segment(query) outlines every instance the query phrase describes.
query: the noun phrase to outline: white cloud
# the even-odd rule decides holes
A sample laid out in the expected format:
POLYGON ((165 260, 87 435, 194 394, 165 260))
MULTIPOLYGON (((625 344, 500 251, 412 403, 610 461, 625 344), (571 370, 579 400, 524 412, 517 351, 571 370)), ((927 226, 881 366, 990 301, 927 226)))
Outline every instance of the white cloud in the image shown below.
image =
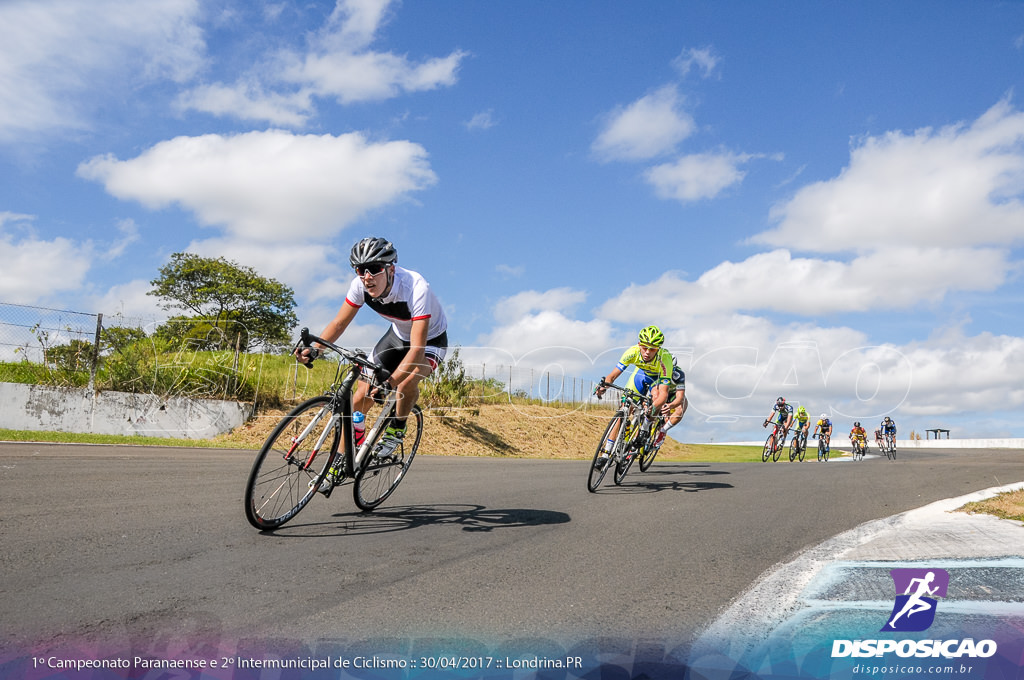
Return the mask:
POLYGON ((684 76, 688 75, 693 68, 699 69, 704 78, 710 77, 716 72, 720 59, 709 46, 704 48, 690 48, 683 51, 673 62, 673 66, 684 76))
POLYGON ((309 91, 279 94, 274 92, 266 92, 261 84, 244 78, 233 86, 227 86, 219 83, 200 86, 180 95, 177 100, 177 105, 183 109, 195 109, 219 116, 232 116, 241 120, 256 121, 265 121, 275 125, 294 127, 302 127, 314 109, 309 91))
POLYGON ((484 130, 492 128, 497 124, 494 119, 493 110, 487 110, 476 114, 464 125, 470 130, 484 130))
POLYGON ((457 80, 458 69, 468 54, 457 49, 445 57, 430 58, 417 62, 404 55, 370 49, 388 13, 391 0, 340 0, 325 25, 314 37, 306 50, 286 49, 266 56, 256 68, 238 78, 233 84, 217 83, 203 85, 181 95, 177 101, 181 108, 198 110, 221 116, 229 115, 246 120, 264 120, 277 125, 301 126, 315 113, 314 98, 331 97, 343 104, 392 98, 404 92, 428 91, 453 85, 457 80))
POLYGON ((275 242, 257 241, 229 236, 192 242, 185 250, 206 257, 222 257, 254 269, 264 276, 276 279, 292 288, 296 294, 296 299, 307 305, 317 304, 324 301, 338 305, 344 297, 353 274, 348 265, 347 255, 340 257, 337 248, 329 244, 297 240, 293 242, 275 242))
POLYGON ((865 251, 894 246, 955 248, 976 245, 1008 245, 1024 241, 1024 113, 1015 110, 1004 99, 971 124, 919 130, 911 135, 895 132, 868 138, 852 150, 849 165, 838 177, 801 188, 790 200, 772 210, 780 225, 755 237, 753 242, 777 245, 797 243, 819 252, 865 251))
POLYGON ((652 167, 645 172, 645 178, 655 189, 659 198, 688 202, 712 198, 731 185, 741 182, 746 173, 738 168, 756 156, 746 154, 720 153, 705 153, 684 156, 673 162, 652 167))
POLYGON ((514 266, 505 264, 498 264, 495 268, 497 272, 502 274, 507 277, 515 277, 517 278, 521 276, 525 273, 525 267, 521 265, 514 266))
POLYGON ((668 85, 611 114, 605 127, 592 145, 592 150, 603 160, 644 160, 672 152, 678 144, 693 133, 696 126, 691 116, 681 109, 682 99, 675 85, 668 85))
POLYGON ((104 315, 104 326, 109 327, 114 326, 143 327, 151 331, 157 322, 165 320, 170 315, 167 311, 160 308, 158 298, 147 294, 152 288, 150 280, 136 279, 125 283, 116 285, 91 299, 90 308, 98 311, 104 315))
POLYGON ((92 242, 81 243, 61 236, 48 240, 29 235, 18 237, 3 230, 3 221, 0 221, 0 256, 4 265, 0 269, 0 300, 18 304, 40 304, 57 293, 80 290, 94 258, 92 242))
POLYGON ((222 227, 238 238, 269 242, 324 241, 369 211, 391 204, 413 191, 424 189, 436 181, 422 146, 404 141, 372 143, 359 134, 300 136, 283 131, 273 130, 229 136, 180 137, 160 143, 135 158, 122 161, 110 155, 94 157, 78 167, 79 176, 104 183, 108 192, 122 200, 136 200, 155 210, 176 204, 195 213, 201 224, 222 227))
POLYGON ((855 258, 851 262, 794 257, 788 250, 780 249, 755 255, 741 262, 723 262, 691 282, 676 272, 667 272, 651 283, 631 285, 617 296, 604 303, 599 312, 602 317, 621 322, 641 322, 646 319, 683 317, 740 311, 774 312, 811 316, 823 314, 903 309, 922 303, 937 303, 952 291, 990 292, 1000 286, 1017 266, 1008 261, 1008 252, 998 249, 893 248, 855 258))
POLYGON ((495 307, 495 316, 500 321, 512 319, 519 319, 536 311, 548 311, 561 312, 571 310, 586 300, 586 292, 563 287, 546 291, 525 291, 501 300, 495 307))
POLYGON ((20 139, 23 134, 64 128, 85 129, 91 126, 90 113, 97 105, 95 98, 130 83, 166 80, 181 82, 192 76, 200 66, 205 46, 196 21, 200 6, 196 0, 153 0, 144 4, 128 0, 96 0, 85 3, 74 0, 10 0, 0 4, 0 142, 20 139))

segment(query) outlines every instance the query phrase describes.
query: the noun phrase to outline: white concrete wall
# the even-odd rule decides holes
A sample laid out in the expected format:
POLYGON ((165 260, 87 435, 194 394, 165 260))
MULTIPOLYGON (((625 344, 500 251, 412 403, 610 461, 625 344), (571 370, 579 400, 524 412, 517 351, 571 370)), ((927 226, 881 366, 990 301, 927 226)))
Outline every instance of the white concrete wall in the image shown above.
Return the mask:
POLYGON ((1017 449, 1024 448, 1024 439, 1020 438, 965 439, 943 439, 897 440, 897 449, 902 448, 1008 448, 1017 449))
MULTIPOLYGON (((925 448, 929 449, 948 448, 997 448, 1024 449, 1024 439, 1020 438, 964 439, 937 439, 923 440, 896 440, 896 449, 925 448)), ((833 434, 832 447, 844 450, 849 449, 850 445, 848 437, 837 437, 833 434)), ((756 441, 719 443, 714 444, 723 445, 764 446, 764 440, 756 441)), ((813 450, 816 446, 816 440, 809 440, 809 447, 813 450)), ((869 438, 869 449, 874 450, 874 440, 869 438)))
POLYGON ((209 438, 239 426, 251 416, 251 405, 228 401, 191 399, 183 397, 164 398, 153 395, 104 391, 95 396, 86 388, 65 388, 0 382, 0 427, 19 430, 150 436, 191 439, 209 438))

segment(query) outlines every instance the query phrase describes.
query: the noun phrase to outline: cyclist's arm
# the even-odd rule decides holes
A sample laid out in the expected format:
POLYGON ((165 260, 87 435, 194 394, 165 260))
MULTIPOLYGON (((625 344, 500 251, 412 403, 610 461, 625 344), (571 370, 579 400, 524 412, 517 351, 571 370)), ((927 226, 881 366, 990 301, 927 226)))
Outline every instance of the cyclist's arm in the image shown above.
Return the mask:
MULTIPOLYGON (((620 375, 624 371, 616 366, 603 380, 603 383, 612 384, 620 375)), ((599 386, 596 390, 597 395, 601 395, 605 392, 606 388, 599 386)))
MULTIPOLYGON (((358 311, 359 307, 354 306, 346 300, 333 320, 329 322, 319 336, 331 343, 338 339, 351 323, 358 311)), ((308 353, 301 348, 296 349, 296 357, 302 363, 307 363, 308 353)), ((323 347, 318 343, 313 343, 315 347, 323 347)))

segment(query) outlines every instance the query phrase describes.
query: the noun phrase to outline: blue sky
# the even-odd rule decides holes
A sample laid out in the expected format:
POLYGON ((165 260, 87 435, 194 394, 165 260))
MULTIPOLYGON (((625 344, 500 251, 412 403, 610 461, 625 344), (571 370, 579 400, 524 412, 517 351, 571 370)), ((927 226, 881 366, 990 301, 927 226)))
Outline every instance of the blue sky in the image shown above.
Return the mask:
MULTIPOLYGON (((225 256, 293 287, 302 324, 319 329, 335 313, 349 280, 347 248, 365 234, 393 239, 402 264, 425 274, 449 311, 450 337, 467 363, 551 371, 590 379, 603 375, 642 325, 659 324, 687 372, 691 410, 677 437, 687 442, 762 437, 761 421, 777 395, 833 415, 841 427, 891 414, 905 431, 947 426, 957 436, 1024 436, 1021 252, 1024 228, 1024 4, 1017 2, 390 2, 374 0, 249 3, 241 0, 3 0, 0 17, 0 301, 94 312, 150 321, 162 317, 148 283, 174 251, 225 256)), ((352 345, 371 345, 384 326, 366 312, 345 338, 352 345)))

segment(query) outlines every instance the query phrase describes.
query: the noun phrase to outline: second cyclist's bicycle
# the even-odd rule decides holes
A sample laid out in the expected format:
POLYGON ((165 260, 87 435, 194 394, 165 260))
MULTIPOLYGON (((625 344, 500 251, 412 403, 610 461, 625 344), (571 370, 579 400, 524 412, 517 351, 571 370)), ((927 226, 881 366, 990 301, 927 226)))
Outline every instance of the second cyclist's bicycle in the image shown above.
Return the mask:
MULTIPOLYGON (((653 428, 651 420, 647 415, 652 399, 648 396, 602 381, 599 386, 616 390, 621 393, 620 406, 609 422, 597 446, 588 475, 588 490, 595 493, 609 470, 614 466, 614 480, 617 485, 621 483, 635 459, 641 457, 650 439, 653 428), (605 444, 614 430, 616 433, 610 452, 605 450, 605 444)), ((653 462, 653 454, 649 460, 653 462)))
POLYGON ((827 462, 829 457, 829 447, 826 441, 826 437, 825 433, 820 435, 816 434, 813 436, 818 438, 818 443, 817 458, 819 462, 827 462))
POLYGON ((793 436, 790 444, 789 461, 793 462, 798 459, 802 463, 805 456, 807 434, 802 430, 798 430, 793 436))
POLYGON ((364 511, 371 511, 391 495, 405 476, 416 454, 423 428, 423 417, 419 406, 414 406, 408 418, 406 436, 393 451, 386 453, 378 444, 395 411, 397 393, 389 387, 387 371, 367 358, 364 352, 344 349, 313 335, 303 328, 299 345, 310 348, 312 341, 336 353, 339 359, 335 383, 326 393, 299 404, 278 423, 258 453, 248 477, 244 501, 246 518, 257 529, 272 530, 280 527, 301 511, 318 492, 328 497, 335 487, 352 481, 355 504, 364 511), (364 368, 372 382, 374 399, 382 405, 371 427, 369 415, 363 443, 357 446, 352 420, 353 413, 352 400, 353 388, 362 373, 364 368))
POLYGON ((876 434, 876 445, 882 453, 884 453, 888 459, 894 460, 896 456, 895 445, 895 436, 891 433, 883 434, 880 432, 876 434))

